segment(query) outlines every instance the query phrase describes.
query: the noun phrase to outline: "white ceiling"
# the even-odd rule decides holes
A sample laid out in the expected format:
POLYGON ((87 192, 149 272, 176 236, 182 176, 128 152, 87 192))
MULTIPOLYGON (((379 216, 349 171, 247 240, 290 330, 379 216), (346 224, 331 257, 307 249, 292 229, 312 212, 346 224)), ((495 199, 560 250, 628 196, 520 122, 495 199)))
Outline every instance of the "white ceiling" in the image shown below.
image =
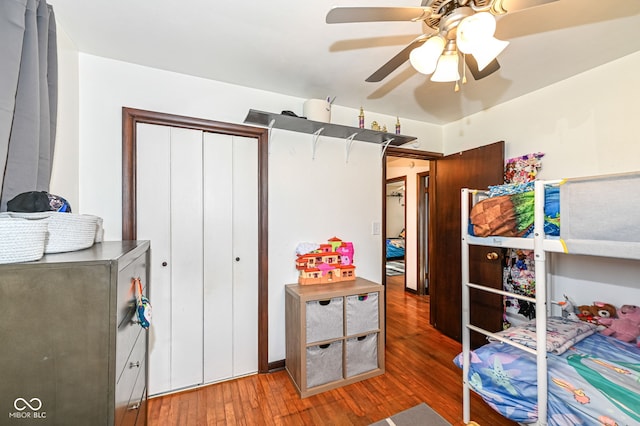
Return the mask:
MULTIPOLYGON (((325 24, 325 16, 332 6, 420 6, 420 0, 330 0, 303 1, 281 0, 258 1, 166 0, 48 0, 54 9, 58 23, 82 52, 148 66, 303 98, 323 98, 336 96, 335 104, 438 124, 447 123, 544 87, 613 60, 640 50, 640 0, 563 0, 498 17, 496 37, 512 42, 499 57, 501 70, 477 82, 472 78, 455 94, 452 83, 434 83, 412 69, 408 62, 380 83, 365 83, 365 79, 422 33, 421 24, 412 22, 325 24)), ((637 70, 629 70, 629 84, 639 84, 633 78, 637 70)))

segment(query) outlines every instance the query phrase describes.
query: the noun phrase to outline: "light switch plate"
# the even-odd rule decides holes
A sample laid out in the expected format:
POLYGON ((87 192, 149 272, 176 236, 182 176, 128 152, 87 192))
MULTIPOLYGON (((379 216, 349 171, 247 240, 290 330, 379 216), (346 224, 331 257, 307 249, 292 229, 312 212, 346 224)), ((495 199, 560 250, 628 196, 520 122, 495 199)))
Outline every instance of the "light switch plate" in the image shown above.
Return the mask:
POLYGON ((380 235, 381 229, 381 223, 379 222, 374 221, 373 223, 372 221, 372 235, 380 235))

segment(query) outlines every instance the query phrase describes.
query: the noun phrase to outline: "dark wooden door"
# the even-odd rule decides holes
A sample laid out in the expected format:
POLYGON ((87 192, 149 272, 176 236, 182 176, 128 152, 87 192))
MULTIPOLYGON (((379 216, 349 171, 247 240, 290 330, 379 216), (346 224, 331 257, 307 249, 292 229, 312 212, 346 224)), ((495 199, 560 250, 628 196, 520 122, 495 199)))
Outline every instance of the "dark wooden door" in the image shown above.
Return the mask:
MULTIPOLYGON (((468 187, 477 189, 503 183, 504 151, 504 142, 500 141, 492 144, 450 155, 435 161, 435 170, 431 170, 430 188, 433 225, 433 254, 430 261, 430 319, 432 324, 445 335, 460 341, 462 332, 461 307, 461 188, 468 187)), ((502 326, 502 305, 500 296, 473 292, 471 296, 471 311, 473 323, 480 327, 496 331, 502 326)), ((493 261, 487 259, 487 253, 496 250, 485 247, 476 247, 470 254, 470 278, 473 282, 482 279, 484 284, 500 288, 502 284, 502 273, 501 262, 497 259, 493 261)), ((471 336, 476 346, 483 341, 481 336, 471 336)))
MULTIPOLYGON (((476 246, 470 246, 469 257, 469 282, 480 284, 502 290, 503 284, 502 274, 504 257, 503 250, 494 247, 476 246)), ((502 330, 503 320, 503 309, 502 296, 474 289, 470 289, 470 313, 471 323, 482 328, 495 332, 502 330)), ((486 338, 483 334, 471 331, 471 345, 474 349, 487 343, 486 338)), ((461 283, 458 287, 462 290, 461 283)))

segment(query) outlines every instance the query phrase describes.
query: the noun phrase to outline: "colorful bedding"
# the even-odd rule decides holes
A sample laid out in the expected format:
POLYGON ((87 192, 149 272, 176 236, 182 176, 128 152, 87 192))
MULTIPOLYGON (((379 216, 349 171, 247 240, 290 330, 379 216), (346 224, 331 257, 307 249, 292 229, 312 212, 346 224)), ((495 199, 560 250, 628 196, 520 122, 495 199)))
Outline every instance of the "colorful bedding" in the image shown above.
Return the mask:
MULTIPOLYGON (((526 237, 533 231, 534 221, 534 192, 529 184, 491 186, 489 193, 489 197, 475 204, 470 213, 470 219, 469 234, 480 237, 496 236, 515 237, 526 237)), ((544 231, 546 235, 556 236, 560 235, 559 227, 560 223, 560 205, 559 190, 556 186, 545 189, 545 222, 544 231)))
POLYGON ((405 240, 402 238, 386 238, 386 260, 399 259, 403 259, 405 255, 405 240))
MULTIPOLYGON (((561 355, 548 352, 548 424, 552 426, 587 425, 640 425, 640 348, 600 334, 595 333, 572 346, 561 355)), ((537 381, 535 356, 504 343, 490 343, 472 352, 469 379, 470 386, 494 409, 513 421, 531 423, 537 421, 537 381)), ((457 366, 462 366, 462 354, 453 361, 457 366)))

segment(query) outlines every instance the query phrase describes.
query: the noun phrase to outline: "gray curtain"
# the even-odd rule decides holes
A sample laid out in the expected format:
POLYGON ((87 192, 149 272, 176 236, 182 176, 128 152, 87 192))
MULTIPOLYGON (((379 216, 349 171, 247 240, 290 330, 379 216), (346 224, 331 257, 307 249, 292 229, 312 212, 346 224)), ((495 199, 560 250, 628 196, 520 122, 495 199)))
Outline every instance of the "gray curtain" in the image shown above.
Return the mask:
POLYGON ((0 0, 0 211, 6 211, 6 202, 19 193, 30 191, 48 191, 54 150, 57 110, 57 52, 55 19, 53 9, 43 0, 0 0))

